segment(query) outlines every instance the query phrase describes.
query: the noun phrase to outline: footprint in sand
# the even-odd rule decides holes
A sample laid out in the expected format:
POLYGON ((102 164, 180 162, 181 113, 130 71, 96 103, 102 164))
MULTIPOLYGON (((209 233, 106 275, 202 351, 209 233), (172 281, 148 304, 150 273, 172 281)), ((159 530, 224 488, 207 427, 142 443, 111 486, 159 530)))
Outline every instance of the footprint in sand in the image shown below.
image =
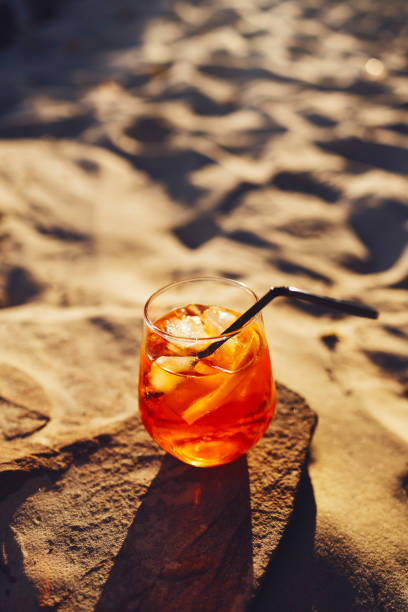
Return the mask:
POLYGON ((50 420, 50 411, 51 405, 42 386, 23 371, 7 363, 0 363, 0 439, 9 441, 29 436, 43 428, 50 420))

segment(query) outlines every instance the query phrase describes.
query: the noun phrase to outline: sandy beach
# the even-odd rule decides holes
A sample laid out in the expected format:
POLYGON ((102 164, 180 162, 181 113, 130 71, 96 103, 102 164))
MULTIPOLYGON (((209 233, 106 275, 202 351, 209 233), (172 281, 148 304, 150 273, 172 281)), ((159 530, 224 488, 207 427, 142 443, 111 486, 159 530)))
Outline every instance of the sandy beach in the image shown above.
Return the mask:
MULTIPOLYGON (((26 22, 0 56, 0 397, 4 411, 0 421, 0 459, 5 466, 33 452, 111 431, 137 414, 137 366, 143 306, 150 293, 170 281, 205 274, 242 280, 261 296, 271 286, 289 285, 320 294, 365 304, 381 312, 378 321, 343 315, 279 298, 264 311, 264 320, 276 379, 304 398, 319 418, 292 519, 254 604, 254 611, 407 611, 408 605, 408 11, 406 3, 303 1, 278 2, 255 0, 118 2, 68 2, 57 17, 31 27, 26 22)), ((19 527, 17 513, 3 523, 15 533, 28 582, 36 584, 38 570, 30 561, 30 531, 19 527)), ((45 609, 75 610, 75 605, 54 600, 37 603, 45 609)), ((18 608, 2 589, 7 612, 18 608)), ((96 609, 84 601, 82 610, 96 609)), ((54 567, 65 567, 61 556, 54 567)))

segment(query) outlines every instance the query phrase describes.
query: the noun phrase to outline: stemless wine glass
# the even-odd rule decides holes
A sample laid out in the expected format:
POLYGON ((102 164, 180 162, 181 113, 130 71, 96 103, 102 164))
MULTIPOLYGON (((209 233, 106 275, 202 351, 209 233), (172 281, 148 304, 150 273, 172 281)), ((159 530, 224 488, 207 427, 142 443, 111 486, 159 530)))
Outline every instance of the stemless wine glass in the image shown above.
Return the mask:
POLYGON ((218 277, 199 277, 172 283, 158 290, 150 297, 145 305, 139 379, 139 407, 142 420, 147 431, 162 448, 182 461, 191 465, 204 467, 220 465, 232 461, 246 452, 261 438, 273 417, 276 395, 267 343, 260 313, 237 331, 226 335, 222 333, 242 313, 258 300, 256 294, 242 282, 218 277), (211 354, 200 358, 198 354, 212 343, 225 338, 229 338, 211 354))

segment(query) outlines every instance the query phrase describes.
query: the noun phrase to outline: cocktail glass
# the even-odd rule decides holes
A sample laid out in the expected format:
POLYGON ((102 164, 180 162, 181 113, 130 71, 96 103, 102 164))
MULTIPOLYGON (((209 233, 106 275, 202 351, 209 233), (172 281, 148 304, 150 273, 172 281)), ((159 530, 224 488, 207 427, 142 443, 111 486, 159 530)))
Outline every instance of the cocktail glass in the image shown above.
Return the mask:
POLYGON ((182 461, 191 465, 204 467, 215 466, 230 462, 247 452, 264 434, 274 414, 276 397, 268 346, 260 313, 236 331, 225 336, 222 332, 245 311, 257 301, 257 296, 250 288, 238 281, 217 277, 199 277, 172 283, 156 291, 145 304, 140 362, 139 385, 139 409, 145 428, 159 446, 182 461), (200 358, 198 354, 215 342, 227 338, 211 355, 200 358))

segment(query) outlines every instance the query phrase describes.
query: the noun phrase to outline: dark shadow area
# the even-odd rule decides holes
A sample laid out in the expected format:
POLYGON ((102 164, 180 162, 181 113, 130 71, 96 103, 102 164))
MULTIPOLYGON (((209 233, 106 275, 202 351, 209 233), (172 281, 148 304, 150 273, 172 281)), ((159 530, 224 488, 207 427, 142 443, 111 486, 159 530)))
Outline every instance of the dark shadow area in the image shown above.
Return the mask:
POLYGON ((390 353, 383 351, 366 351, 367 356, 369 357, 372 362, 385 371, 392 374, 392 373, 396 374, 401 373, 408 372, 408 357, 404 357, 400 355, 394 353, 390 353))
POLYGON ((359 274, 369 274, 371 270, 370 262, 367 258, 363 257, 359 257, 351 253, 343 253, 339 258, 339 263, 345 268, 359 274))
POLYGON ((197 249, 210 240, 217 236, 224 236, 233 241, 241 244, 258 248, 266 248, 269 250, 275 250, 279 248, 276 244, 259 236, 254 232, 247 230, 235 230, 225 233, 217 223, 216 218, 210 214, 205 213, 196 217, 184 224, 173 228, 174 235, 189 249, 197 249))
POLYGON ((155 96, 155 102, 170 101, 185 101, 195 114, 211 117, 218 117, 227 115, 236 110, 238 105, 233 100, 224 102, 220 102, 201 92, 194 86, 187 85, 182 88, 169 87, 155 96))
POLYGON ((219 202, 215 208, 215 211, 222 215, 228 215, 241 205, 243 198, 250 192, 259 189, 259 185, 255 183, 245 181, 239 183, 236 188, 231 191, 219 202))
POLYGON ((314 82, 292 77, 273 71, 263 68, 255 67, 249 68, 216 64, 202 64, 197 67, 206 75, 219 79, 224 79, 229 81, 233 81, 237 84, 244 85, 255 80, 269 81, 297 86, 299 90, 303 89, 324 92, 342 92, 360 96, 370 96, 372 102, 376 96, 381 97, 386 94, 390 95, 389 87, 384 83, 374 82, 368 79, 362 79, 358 78, 348 85, 334 79, 326 79, 319 82, 314 82))
MULTIPOLYGON (((382 3, 377 3, 374 1, 368 2, 364 5, 354 4, 354 11, 349 14, 346 19, 342 20, 337 25, 331 24, 330 28, 336 31, 345 30, 355 37, 363 41, 370 41, 385 44, 397 36, 403 33, 406 23, 403 18, 399 19, 395 16, 399 14, 403 17, 406 6, 405 0, 393 0, 393 4, 395 8, 394 14, 387 14, 382 3), (383 10, 374 10, 380 6, 383 10)), ((331 2, 332 6, 338 2, 331 2)))
POLYGON ((99 164, 92 160, 86 159, 87 158, 83 158, 76 160, 77 165, 83 170, 88 173, 94 175, 95 175, 99 174, 100 170, 100 168, 99 164))
POLYGON ((401 486, 403 490, 407 497, 408 499, 408 473, 407 473, 402 476, 401 475, 400 483, 401 481, 401 486))
POLYGON ((384 129, 404 135, 408 135, 408 123, 394 123, 392 124, 388 124, 381 126, 384 129))
POLYGON ((94 123, 94 118, 89 114, 82 116, 77 116, 61 120, 48 122, 34 122, 21 120, 18 124, 0 126, 0 138, 5 139, 32 138, 44 138, 48 137, 55 138, 77 138, 89 127, 94 123))
MULTIPOLYGON (((239 12, 234 9, 220 6, 218 10, 213 12, 209 18, 198 26, 194 24, 191 25, 187 34, 188 37, 191 37, 204 34, 217 28, 221 28, 224 26, 233 26, 237 24, 241 18, 239 12)), ((206 0, 195 0, 196 5, 205 5, 207 4, 206 0)))
POLYGON ((307 113, 302 116, 307 120, 313 125, 324 128, 328 128, 336 126, 338 122, 326 116, 319 113, 307 113))
POLYGON ((4 286, 3 299, 0 303, 0 308, 18 306, 26 303, 41 293, 44 287, 32 275, 30 271, 20 266, 12 266, 3 271, 4 281, 4 286))
POLYGON ((324 343, 327 348, 332 351, 335 350, 336 347, 340 339, 338 335, 334 333, 328 333, 330 334, 325 334, 321 336, 320 335, 320 340, 324 343))
POLYGON ((401 289, 405 290, 408 289, 408 275, 406 276, 405 276, 399 281, 391 285, 390 284, 391 288, 397 289, 401 289))
POLYGON ((172 129, 168 122, 162 118, 158 117, 143 116, 140 117, 125 129, 124 132, 129 137, 134 138, 142 143, 165 143, 172 132, 172 129))
POLYGON ((173 230, 174 235, 188 248, 193 249, 197 249, 205 243, 218 235, 222 234, 222 230, 217 224, 215 220, 211 215, 203 214, 182 225, 175 227, 173 230))
POLYGON ((408 209, 402 201, 391 199, 378 202, 373 197, 374 202, 369 198, 357 202, 350 217, 350 223, 355 233, 368 249, 370 257, 366 263, 367 272, 380 272, 391 268, 397 261, 403 252, 408 242, 408 230, 406 225, 408 221, 408 209))
POLYGON ((370 99, 375 96, 380 96, 389 93, 389 87, 383 83, 375 82, 369 80, 361 79, 357 79, 349 86, 344 88, 344 91, 353 94, 363 97, 369 97, 370 99))
POLYGON ((327 285, 332 285, 332 280, 328 276, 321 274, 310 268, 303 266, 299 264, 295 264, 286 260, 280 258, 276 260, 270 262, 276 265, 280 270, 289 274, 305 276, 305 277, 320 281, 327 285))
POLYGON ((307 172, 289 172, 287 171, 276 174, 272 182, 273 185, 284 191, 305 193, 306 194, 315 196, 323 200, 328 203, 335 203, 340 198, 341 193, 338 189, 320 181, 307 172))
POLYGON ((386 332, 396 337, 401 338, 408 338, 408 333, 405 332, 399 328, 391 325, 384 325, 383 328, 386 332))
POLYGON ((270 562, 262 587, 248 612, 344 612, 350 610, 363 610, 356 604, 359 600, 359 595, 336 561, 328 556, 320 556, 315 549, 316 505, 312 485, 306 468, 300 482, 293 514, 280 545, 270 562))
POLYGON ((64 1, 55 2, 54 0, 26 0, 26 4, 29 13, 33 20, 40 22, 47 21, 56 17, 61 11, 66 3, 66 0, 64 1))
POLYGON ((225 234, 229 239, 242 244, 259 248, 265 248, 269 250, 274 250, 279 249, 278 245, 270 241, 265 239, 253 232, 248 230, 235 230, 225 234))
POLYGON ((35 227, 37 231, 43 235, 60 240, 66 242, 86 242, 92 239, 90 237, 82 233, 71 230, 67 228, 56 226, 46 226, 38 223, 35 227))
POLYGON ((337 566, 336 560, 332 560, 329 555, 322 557, 315 555, 309 572, 309 576, 312 583, 312 596, 313 606, 309 608, 310 612, 336 612, 374 610, 372 607, 363 607, 357 604, 359 596, 348 576, 343 573, 341 568, 337 566))
POLYGON ((16 16, 12 6, 9 2, 0 2, 0 50, 6 47, 12 42, 16 35, 18 31, 18 24, 16 16))
POLYGON ((408 175, 408 149, 401 147, 362 140, 356 137, 341 139, 324 142, 317 141, 315 144, 325 151, 339 155, 347 159, 357 162, 380 168, 384 170, 398 174, 404 175, 408 175))
POLYGON ((365 351, 365 353, 370 360, 386 375, 395 379, 400 385, 400 392, 402 397, 408 397, 408 356, 396 353, 392 353, 385 351, 365 351))
POLYGON ((193 207, 198 198, 207 191, 193 185, 189 179, 189 174, 208 165, 215 163, 212 159, 192 149, 181 150, 174 148, 163 146, 160 152, 156 152, 149 154, 148 150, 139 155, 133 155, 127 154, 113 146, 112 149, 118 154, 127 159, 138 169, 146 171, 154 181, 160 182, 172 198, 188 207, 193 207))
MULTIPOLYGON (((292 308, 294 308, 314 317, 327 317, 332 320, 340 320, 348 316, 353 316, 351 315, 347 315, 343 313, 332 310, 330 310, 320 306, 303 302, 299 300, 288 300, 287 305, 292 308)), ((353 300, 354 303, 360 303, 359 301, 353 300)))
POLYGON ((124 610, 138 610, 147 612, 193 610, 208 612, 237 609, 249 596, 252 579, 252 542, 248 467, 244 457, 228 465, 209 469, 199 469, 185 465, 166 454, 160 470, 143 499, 117 556, 96 608, 97 612, 124 610))
POLYGON ((233 102, 225 103, 220 103, 194 88, 188 88, 185 95, 183 91, 182 98, 189 103, 193 111, 199 115, 208 116, 224 116, 229 114, 235 110, 235 106, 233 102))
POLYGON ((316 507, 312 485, 306 469, 301 479, 292 517, 280 544, 268 567, 263 584, 249 612, 311 612, 313 600, 313 577, 312 572, 315 528, 316 522, 316 507))

